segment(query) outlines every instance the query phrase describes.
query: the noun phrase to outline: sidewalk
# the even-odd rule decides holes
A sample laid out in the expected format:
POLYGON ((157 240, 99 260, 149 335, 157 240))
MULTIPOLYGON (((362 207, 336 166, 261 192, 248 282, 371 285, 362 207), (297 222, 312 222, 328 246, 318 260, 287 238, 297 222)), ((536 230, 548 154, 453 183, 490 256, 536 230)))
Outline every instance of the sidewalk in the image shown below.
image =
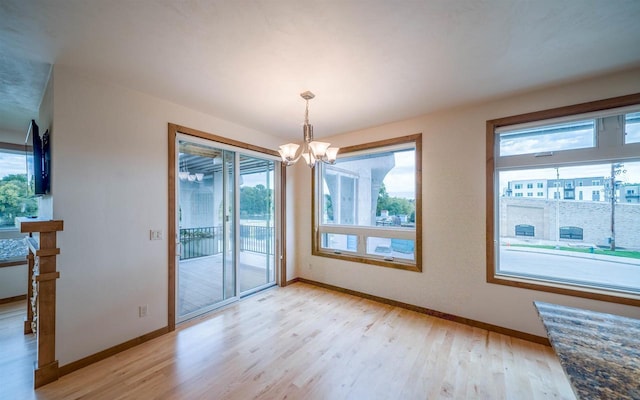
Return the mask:
POLYGON ((586 253, 569 251, 552 249, 543 249, 527 247, 519 247, 518 244, 513 245, 505 244, 501 244, 500 250, 526 252, 552 255, 597 260, 632 265, 640 266, 640 259, 605 255, 594 253, 586 253))

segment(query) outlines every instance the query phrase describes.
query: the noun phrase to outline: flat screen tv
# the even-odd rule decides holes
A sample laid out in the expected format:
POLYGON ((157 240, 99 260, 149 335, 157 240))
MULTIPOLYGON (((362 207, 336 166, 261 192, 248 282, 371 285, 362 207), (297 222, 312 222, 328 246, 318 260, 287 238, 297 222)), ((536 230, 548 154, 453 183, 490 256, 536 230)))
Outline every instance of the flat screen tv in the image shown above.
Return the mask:
POLYGON ((28 178, 30 194, 35 195, 44 195, 49 193, 50 189, 49 170, 50 172, 50 139, 48 129, 41 139, 39 132, 39 127, 33 119, 29 126, 25 143, 27 148, 26 155, 28 178), (30 151, 29 146, 31 146, 32 151, 30 151))

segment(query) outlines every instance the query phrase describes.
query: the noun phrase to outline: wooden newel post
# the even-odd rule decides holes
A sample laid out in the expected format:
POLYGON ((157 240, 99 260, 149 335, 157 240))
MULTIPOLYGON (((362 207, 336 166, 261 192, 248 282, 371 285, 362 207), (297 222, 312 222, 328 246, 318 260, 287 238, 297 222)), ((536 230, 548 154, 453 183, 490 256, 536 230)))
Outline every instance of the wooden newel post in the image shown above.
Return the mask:
POLYGON ((20 227, 20 231, 30 235, 26 239, 29 249, 28 262, 29 278, 27 319, 25 323, 25 333, 35 333, 37 337, 37 359, 34 371, 34 387, 37 388, 58 379, 59 375, 58 364, 55 353, 56 291, 56 279, 59 278, 59 273, 56 269, 56 257, 60 252, 56 242, 57 231, 63 231, 63 220, 44 220, 24 218, 18 220, 20 227), (38 234, 36 239, 34 233, 38 234))

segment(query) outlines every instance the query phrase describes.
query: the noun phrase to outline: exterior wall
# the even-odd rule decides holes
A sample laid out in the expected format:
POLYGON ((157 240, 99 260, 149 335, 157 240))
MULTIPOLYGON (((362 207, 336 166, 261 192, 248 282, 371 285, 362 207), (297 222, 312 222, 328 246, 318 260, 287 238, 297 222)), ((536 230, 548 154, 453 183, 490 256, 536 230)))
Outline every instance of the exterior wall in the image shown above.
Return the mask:
POLYGON ((583 178, 552 180, 541 179, 533 180, 516 180, 508 182, 508 186, 503 195, 509 197, 557 199, 555 198, 579 201, 607 201, 609 197, 606 193, 605 181, 604 177, 588 178, 583 178), (568 198, 566 193, 573 193, 573 198, 568 198), (595 191, 599 193, 596 199, 592 194, 595 191), (556 187, 556 182, 560 185, 556 187), (527 195, 532 192, 532 196, 527 195))
POLYGON ((206 178, 202 183, 180 181, 179 186, 180 194, 179 198, 180 202, 180 209, 179 226, 183 229, 220 226, 222 224, 222 220, 220 211, 222 206, 222 196, 215 196, 214 193, 222 193, 222 173, 214 173, 213 179, 206 178), (200 208, 203 206, 200 202, 203 196, 209 196, 211 199, 211 203, 207 204, 204 209, 200 208))
POLYGON ((620 202, 623 203, 640 204, 640 184, 634 184, 632 185, 625 185, 620 188, 620 202))
MULTIPOLYGON (((500 238, 518 238, 515 233, 515 226, 521 224, 531 225, 535 227, 535 239, 553 241, 559 240, 573 243, 580 242, 588 245, 607 246, 611 235, 611 203, 599 202, 590 202, 560 201, 537 199, 525 199, 500 197, 500 238), (583 229, 583 237, 582 241, 562 239, 558 238, 559 228, 568 226, 579 227, 583 229), (559 223, 555 216, 559 214, 560 219, 559 223), (556 212, 559 205, 559 213, 556 212)), ((637 226, 640 221, 640 205, 621 203, 616 203, 615 215, 616 246, 631 249, 640 249, 640 231, 637 226)))
POLYGON ((333 203, 334 223, 365 226, 374 226, 376 219, 376 209, 379 190, 388 172, 392 170, 395 165, 394 156, 390 154, 383 157, 379 157, 368 160, 359 160, 352 162, 343 162, 334 167, 326 167, 326 171, 337 170, 336 174, 325 174, 325 178, 333 203), (342 176, 349 179, 341 179, 342 176), (340 172, 346 170, 350 172, 340 172), (355 183, 355 188, 351 182, 355 183))

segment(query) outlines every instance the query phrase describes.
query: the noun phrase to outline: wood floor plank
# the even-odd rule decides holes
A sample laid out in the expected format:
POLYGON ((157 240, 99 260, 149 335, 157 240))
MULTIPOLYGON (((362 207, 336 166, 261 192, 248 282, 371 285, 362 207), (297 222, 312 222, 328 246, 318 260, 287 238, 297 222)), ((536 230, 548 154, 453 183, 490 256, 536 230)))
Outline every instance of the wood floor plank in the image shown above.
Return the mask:
MULTIPOLYGON (((179 325, 176 331, 162 336, 63 377, 58 381, 34 391, 9 387, 8 393, 0 380, 0 398, 53 400, 66 399, 422 399, 574 399, 571 389, 551 348, 369 300, 301 283, 296 283, 283 288, 269 289, 207 315, 179 325)), ((0 376, 6 376, 8 371, 0 369, 0 376)))

